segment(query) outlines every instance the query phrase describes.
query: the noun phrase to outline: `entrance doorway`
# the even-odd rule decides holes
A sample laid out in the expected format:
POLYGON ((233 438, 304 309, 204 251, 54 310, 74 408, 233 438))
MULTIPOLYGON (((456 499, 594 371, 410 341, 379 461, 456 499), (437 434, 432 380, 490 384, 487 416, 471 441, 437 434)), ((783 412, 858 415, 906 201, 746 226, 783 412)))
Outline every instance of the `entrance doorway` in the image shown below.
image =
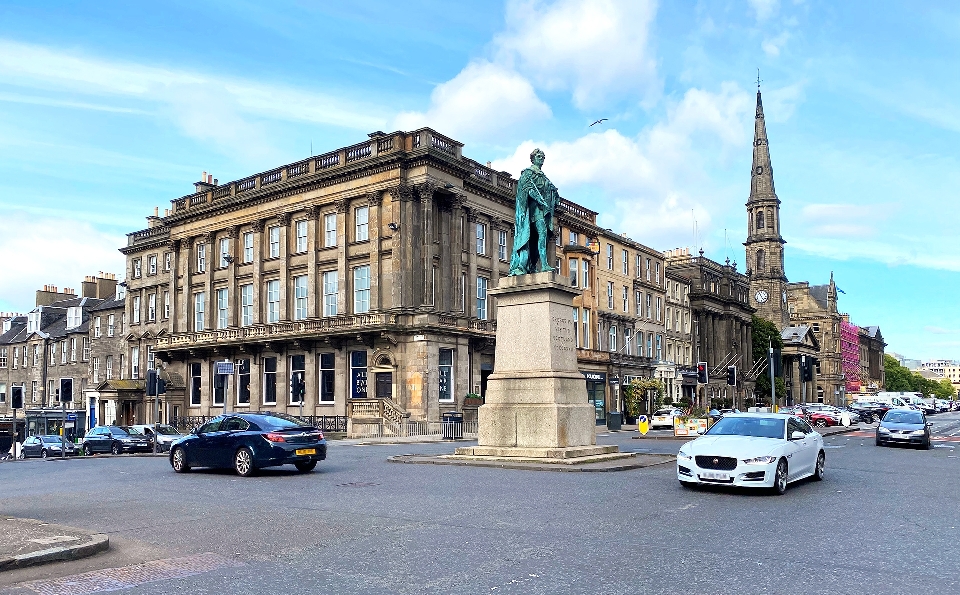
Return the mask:
POLYGON ((392 399, 392 372, 377 372, 375 376, 375 394, 377 398, 383 398, 392 399))

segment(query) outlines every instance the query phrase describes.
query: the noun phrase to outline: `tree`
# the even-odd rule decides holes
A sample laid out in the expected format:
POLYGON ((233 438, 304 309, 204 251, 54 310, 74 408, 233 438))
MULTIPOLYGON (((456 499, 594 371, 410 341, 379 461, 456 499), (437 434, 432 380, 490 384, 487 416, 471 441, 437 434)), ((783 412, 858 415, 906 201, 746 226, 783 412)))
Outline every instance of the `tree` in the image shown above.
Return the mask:
MULTIPOLYGON (((757 316, 753 316, 753 329, 752 333, 753 341, 752 349, 754 361, 767 360, 769 346, 776 350, 781 350, 783 346, 782 338, 779 330, 773 322, 757 316)), ((769 400, 770 388, 769 370, 765 369, 756 379, 754 393, 758 399, 765 402, 769 400)), ((775 383, 777 399, 782 399, 786 397, 786 387, 783 378, 777 378, 775 383)))
POLYGON ((885 390, 893 392, 913 392, 916 382, 911 371, 899 363, 894 357, 885 354, 884 358, 885 390))

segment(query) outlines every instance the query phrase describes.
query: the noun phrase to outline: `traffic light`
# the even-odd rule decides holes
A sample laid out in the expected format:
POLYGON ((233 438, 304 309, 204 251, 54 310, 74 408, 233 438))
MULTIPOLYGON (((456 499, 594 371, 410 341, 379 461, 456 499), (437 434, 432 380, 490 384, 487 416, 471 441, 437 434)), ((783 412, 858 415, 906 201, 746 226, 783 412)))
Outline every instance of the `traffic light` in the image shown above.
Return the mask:
POLYGON ((707 362, 697 362, 697 380, 698 384, 708 384, 708 377, 707 362))
POLYGON ((60 402, 73 402, 73 382, 72 378, 60 378, 60 402))
POLYGON ((305 394, 305 384, 303 374, 302 372, 295 372, 291 378, 291 394, 293 402, 302 402, 305 394))
POLYGON ((164 395, 166 392, 166 382, 164 379, 157 377, 157 384, 156 395, 164 395))
POLYGON ((146 377, 146 396, 157 396, 157 370, 151 369, 147 370, 146 377))
POLYGON ((811 382, 813 379, 813 357, 803 356, 802 358, 801 365, 802 381, 807 382, 811 382))
POLYGON ((736 386, 737 382, 737 371, 736 366, 730 365, 727 369, 727 384, 731 386, 736 386))
POLYGON ((11 407, 15 410, 23 408, 23 386, 11 386, 11 407))
POLYGON ((774 349, 772 357, 773 358, 774 374, 775 377, 783 377, 782 355, 780 349, 774 349))

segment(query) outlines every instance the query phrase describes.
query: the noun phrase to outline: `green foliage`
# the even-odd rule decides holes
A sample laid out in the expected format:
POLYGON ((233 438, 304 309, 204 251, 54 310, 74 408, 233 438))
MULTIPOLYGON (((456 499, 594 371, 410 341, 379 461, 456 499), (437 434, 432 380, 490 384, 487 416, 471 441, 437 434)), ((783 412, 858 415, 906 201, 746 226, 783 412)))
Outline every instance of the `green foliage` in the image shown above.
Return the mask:
POLYGON ((926 396, 933 395, 942 399, 951 399, 956 397, 957 392, 947 378, 938 380, 925 378, 919 374, 911 371, 900 364, 896 359, 889 355, 884 355, 885 380, 885 390, 895 392, 920 392, 926 396))
POLYGON ((650 378, 645 378, 641 379, 635 379, 629 384, 621 387, 621 393, 626 407, 627 415, 633 417, 647 413, 647 403, 648 391, 656 391, 651 406, 651 410, 655 410, 663 407, 664 391, 664 386, 661 380, 650 378))
MULTIPOLYGON (((758 316, 754 315, 752 321, 753 361, 766 360, 768 356, 768 349, 772 343, 773 349, 783 349, 783 343, 780 331, 774 323, 758 316)), ((769 382, 767 385, 767 392, 769 395, 769 382)))

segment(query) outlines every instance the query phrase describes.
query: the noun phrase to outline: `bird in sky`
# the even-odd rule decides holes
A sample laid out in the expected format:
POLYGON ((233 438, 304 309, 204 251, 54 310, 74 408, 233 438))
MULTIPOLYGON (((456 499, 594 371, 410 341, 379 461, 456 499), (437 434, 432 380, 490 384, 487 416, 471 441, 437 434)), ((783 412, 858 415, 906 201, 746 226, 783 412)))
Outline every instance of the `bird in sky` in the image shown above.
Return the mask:
POLYGON ((602 122, 607 120, 607 118, 602 118, 593 122, 590 126, 591 127, 602 122))

